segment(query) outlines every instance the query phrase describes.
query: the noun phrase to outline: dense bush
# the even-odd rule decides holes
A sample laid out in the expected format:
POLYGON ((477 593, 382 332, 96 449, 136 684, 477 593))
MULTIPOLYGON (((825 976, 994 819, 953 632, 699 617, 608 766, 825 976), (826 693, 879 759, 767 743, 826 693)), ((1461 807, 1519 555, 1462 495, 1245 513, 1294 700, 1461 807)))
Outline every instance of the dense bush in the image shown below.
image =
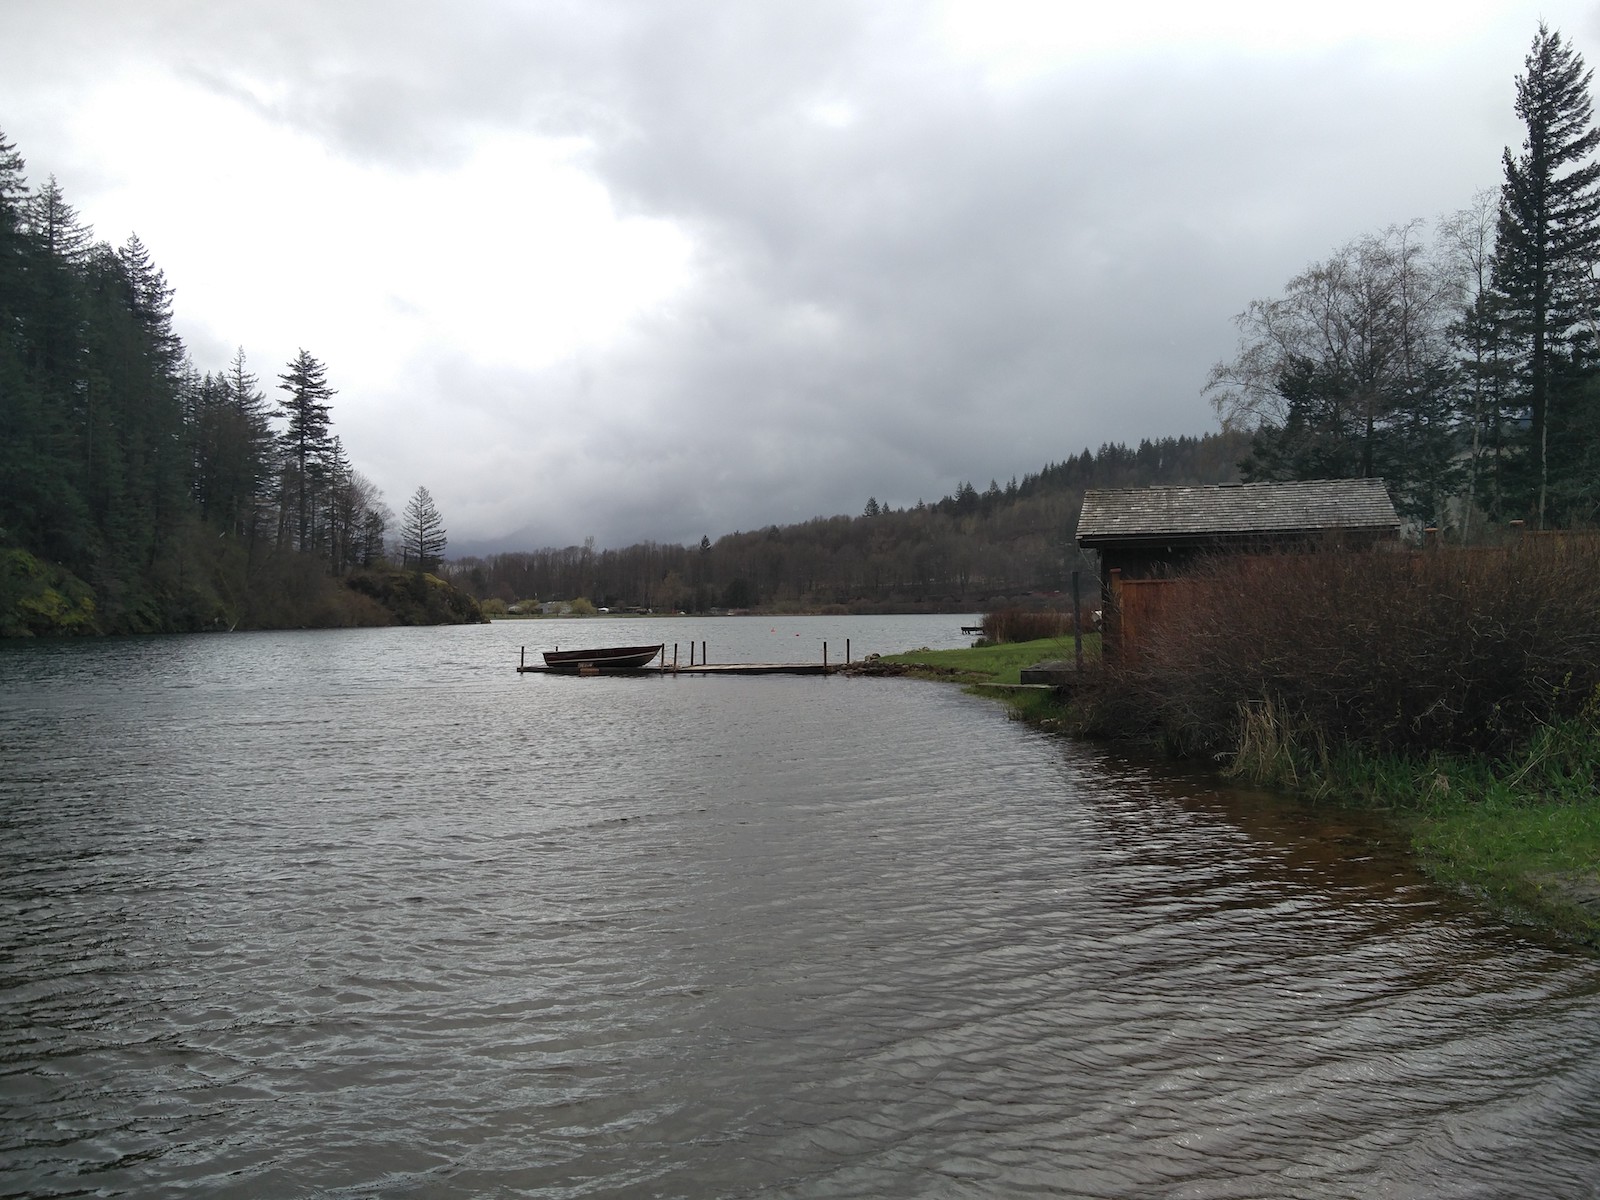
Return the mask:
MULTIPOLYGON (((982 621, 982 638, 992 644, 1023 642, 1071 635, 1073 631, 1072 614, 1049 610, 1030 610, 1010 608, 984 614, 982 621)), ((1091 626, 1085 624, 1083 628, 1086 633, 1091 626)))
POLYGON ((1317 753, 1344 746, 1401 754, 1452 752, 1504 756, 1525 748, 1545 725, 1577 717, 1600 685, 1600 540, 1582 536, 1530 535, 1502 548, 1433 547, 1416 553, 1395 548, 1215 559, 1197 571, 1182 608, 1146 630, 1139 648, 1104 674, 1085 711, 1089 727, 1105 732, 1154 734, 1182 753, 1274 753, 1288 742, 1317 753))
POLYGON ((371 569, 354 572, 346 579, 347 599, 341 611, 322 623, 332 625, 396 624, 403 625, 427 625, 480 623, 486 620, 476 600, 436 575, 408 571, 371 569))

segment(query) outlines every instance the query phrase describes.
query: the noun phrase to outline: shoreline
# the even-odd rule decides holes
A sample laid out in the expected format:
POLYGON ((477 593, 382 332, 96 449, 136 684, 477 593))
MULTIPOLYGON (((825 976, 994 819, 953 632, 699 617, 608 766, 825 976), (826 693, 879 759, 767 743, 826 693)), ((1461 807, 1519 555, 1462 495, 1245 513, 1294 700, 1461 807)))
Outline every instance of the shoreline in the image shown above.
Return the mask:
MULTIPOLYGON (((1230 768, 1207 767, 1222 779, 1390 816, 1406 835, 1419 866, 1434 882, 1469 896, 1505 922, 1555 933, 1592 951, 1600 948, 1600 795, 1561 775, 1551 762, 1561 750, 1581 755, 1595 753, 1593 727, 1553 727, 1546 740, 1513 763, 1431 756, 1424 760, 1376 756, 1352 748, 1314 758, 1284 741, 1270 757, 1250 759, 1237 753, 1230 768)), ((1132 745, 1151 744, 1136 738, 1088 738, 1076 700, 1057 689, 1021 689, 1018 662, 1063 657, 1060 639, 1045 642, 897 654, 863 665, 858 673, 905 676, 958 684, 1006 704, 1016 719, 1069 737, 1132 745)), ((1098 661, 1098 638, 1091 648, 1086 636, 1086 663, 1098 661)))

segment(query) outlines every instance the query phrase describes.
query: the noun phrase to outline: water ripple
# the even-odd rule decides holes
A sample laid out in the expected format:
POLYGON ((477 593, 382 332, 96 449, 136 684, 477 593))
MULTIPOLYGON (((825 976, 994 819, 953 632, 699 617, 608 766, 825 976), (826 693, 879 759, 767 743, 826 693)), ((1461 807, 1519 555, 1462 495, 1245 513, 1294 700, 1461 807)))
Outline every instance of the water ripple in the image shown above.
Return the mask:
POLYGON ((1014 726, 991 705, 943 688, 891 680, 757 679, 565 680, 507 673, 509 631, 502 628, 183 639, 0 653, 0 1149, 4 1195, 136 1194, 398 1196, 1594 1196, 1600 1111, 1600 972, 1593 958, 1521 939, 1426 885, 1368 817, 1217 789, 1014 726))

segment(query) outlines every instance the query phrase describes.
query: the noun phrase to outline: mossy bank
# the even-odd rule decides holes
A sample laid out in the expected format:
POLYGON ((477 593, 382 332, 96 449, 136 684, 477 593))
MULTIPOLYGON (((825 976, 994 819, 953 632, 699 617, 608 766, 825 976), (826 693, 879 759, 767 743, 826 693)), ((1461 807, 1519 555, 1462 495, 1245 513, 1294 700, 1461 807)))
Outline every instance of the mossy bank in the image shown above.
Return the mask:
POLYGON ((223 586, 227 578, 221 573, 195 570, 152 591, 136 595, 118 589, 115 579, 103 580, 98 589, 59 564, 46 562, 19 548, 0 548, 0 638, 227 631, 237 629, 319 628, 480 623, 486 619, 477 601, 442 577, 378 566, 335 578, 307 555, 270 561, 242 587, 223 586))

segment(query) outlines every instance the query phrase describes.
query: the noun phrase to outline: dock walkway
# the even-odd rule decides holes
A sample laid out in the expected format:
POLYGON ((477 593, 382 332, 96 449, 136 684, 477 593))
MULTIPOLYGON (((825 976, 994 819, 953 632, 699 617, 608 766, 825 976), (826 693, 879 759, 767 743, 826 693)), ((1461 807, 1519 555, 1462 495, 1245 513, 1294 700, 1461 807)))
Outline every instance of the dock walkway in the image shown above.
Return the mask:
POLYGON ((846 665, 815 663, 727 663, 672 666, 650 666, 623 669, 594 667, 578 671, 567 669, 554 669, 547 666, 526 664, 517 666, 518 673, 545 673, 559 675, 591 675, 596 674, 630 676, 683 675, 761 675, 780 674, 803 675, 829 675, 842 671, 846 665))
MULTIPOLYGON (((690 643, 690 661, 686 666, 677 661, 677 645, 673 645, 673 661, 667 663, 664 644, 660 647, 658 658, 640 666, 620 664, 607 666, 603 660, 605 650, 583 651, 584 659, 592 652, 600 661, 573 660, 572 651, 561 657, 569 659, 555 666, 528 662, 527 648, 522 646, 517 672, 523 674, 531 673, 588 676, 604 674, 630 676, 695 674, 702 675, 830 675, 851 669, 850 641, 846 638, 844 662, 829 659, 827 642, 822 643, 822 660, 804 663, 711 663, 706 660, 705 642, 700 642, 700 661, 696 662, 694 643, 690 643)), ((641 653, 631 661, 638 662, 651 647, 634 648, 641 653)))

